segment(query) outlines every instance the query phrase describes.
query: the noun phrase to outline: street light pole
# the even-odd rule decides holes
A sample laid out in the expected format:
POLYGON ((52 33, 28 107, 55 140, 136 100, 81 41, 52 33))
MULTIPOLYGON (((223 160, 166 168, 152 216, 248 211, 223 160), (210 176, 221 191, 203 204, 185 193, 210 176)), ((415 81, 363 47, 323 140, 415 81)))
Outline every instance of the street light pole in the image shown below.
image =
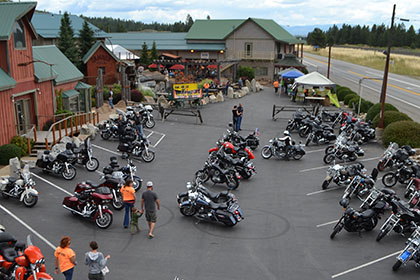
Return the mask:
POLYGON ((378 126, 378 127, 383 129, 384 127, 383 119, 384 117, 385 102, 387 85, 389 66, 390 56, 392 44, 392 34, 394 26, 394 20, 395 16, 396 4, 394 4, 393 9, 391 24, 390 31, 389 29, 388 46, 385 67, 382 86, 381 95, 381 107, 380 120, 378 126))

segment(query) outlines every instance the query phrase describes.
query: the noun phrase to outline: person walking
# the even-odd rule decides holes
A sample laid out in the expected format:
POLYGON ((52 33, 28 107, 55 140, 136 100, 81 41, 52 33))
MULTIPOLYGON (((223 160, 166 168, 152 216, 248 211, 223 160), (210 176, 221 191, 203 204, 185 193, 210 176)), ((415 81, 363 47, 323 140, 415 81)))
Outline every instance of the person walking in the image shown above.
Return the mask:
POLYGON ((130 221, 130 217, 131 211, 134 206, 136 199, 135 190, 133 186, 133 182, 131 179, 127 179, 124 186, 122 187, 121 187, 120 191, 122 195, 123 202, 125 209, 124 221, 123 224, 124 228, 128 228, 129 223, 130 221))
POLYGON ((233 120, 232 127, 235 132, 237 128, 238 113, 237 109, 237 105, 234 105, 233 109, 232 110, 233 120))
POLYGON ((237 109, 237 116, 238 114, 237 123, 237 130, 235 131, 241 131, 242 129, 241 130, 241 125, 243 114, 243 107, 241 103, 240 103, 237 109))
POLYGON ((209 88, 210 86, 208 82, 206 81, 203 86, 205 90, 205 96, 209 96, 209 88))
POLYGON ((112 110, 114 108, 113 99, 113 93, 112 88, 109 93, 109 104, 111 107, 112 110))
POLYGON ((146 210, 145 213, 146 219, 148 223, 149 229, 149 237, 150 239, 154 238, 153 232, 157 218, 157 210, 160 210, 160 203, 157 195, 153 190, 153 182, 149 181, 147 183, 147 190, 142 194, 141 205, 141 212, 144 212, 144 208, 146 210), (156 207, 157 205, 157 209, 156 211, 156 207))
POLYGON ((98 247, 98 245, 96 241, 91 241, 89 245, 91 250, 85 254, 85 264, 88 265, 89 269, 88 278, 90 280, 103 280, 105 279, 103 270, 105 269, 107 261, 110 257, 110 254, 105 257, 104 257, 103 253, 97 251, 98 247))
POLYGON ((136 207, 134 207, 132 208, 131 219, 131 234, 132 236, 135 232, 136 229, 138 233, 139 232, 141 231, 139 227, 138 222, 139 218, 143 215, 143 212, 138 210, 136 207))
POLYGON ((76 259, 76 255, 74 251, 70 247, 71 242, 71 238, 67 236, 63 236, 60 241, 60 245, 56 249, 54 254, 55 258, 55 274, 58 274, 60 270, 61 272, 65 276, 65 280, 72 280, 73 277, 74 267, 77 264, 76 259))
POLYGON ((273 84, 276 95, 278 93, 279 85, 279 81, 277 80, 275 80, 273 84))

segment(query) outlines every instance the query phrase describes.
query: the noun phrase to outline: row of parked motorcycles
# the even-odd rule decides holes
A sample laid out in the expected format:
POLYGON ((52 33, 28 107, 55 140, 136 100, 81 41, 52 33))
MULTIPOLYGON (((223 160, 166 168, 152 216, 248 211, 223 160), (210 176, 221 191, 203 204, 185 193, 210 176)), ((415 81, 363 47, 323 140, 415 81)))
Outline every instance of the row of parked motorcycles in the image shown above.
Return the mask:
POLYGON ((115 139, 119 139, 119 144, 117 148, 122 154, 122 158, 126 159, 130 156, 140 158, 146 163, 153 161, 155 157, 155 151, 150 147, 151 145, 147 137, 136 129, 135 120, 137 118, 135 112, 140 112, 141 121, 143 127, 152 128, 156 125, 152 114, 153 108, 149 105, 144 106, 140 104, 134 107, 128 106, 126 112, 117 109, 118 115, 113 116, 104 123, 100 125, 100 135, 104 140, 115 139))
POLYGON ((13 235, 5 231, 4 227, 0 225, 0 279, 7 280, 51 280, 53 279, 46 271, 44 256, 39 248, 33 244, 29 235, 27 237, 27 243, 18 241, 13 235))
POLYGON ((242 179, 248 180, 257 173, 255 167, 251 160, 255 158, 252 150, 257 149, 259 145, 258 130, 250 134, 246 137, 243 137, 237 132, 232 129, 228 129, 226 133, 216 142, 216 146, 211 148, 207 159, 205 162, 204 167, 196 172, 194 181, 186 183, 187 192, 183 192, 177 195, 177 199, 181 214, 188 217, 195 216, 199 221, 202 220, 221 223, 230 227, 234 226, 244 218, 237 197, 230 191, 238 188, 242 179), (226 184, 228 191, 224 191, 216 193, 210 191, 202 184, 210 180, 215 184, 226 184))
POLYGON ((369 175, 361 162, 343 166, 336 164, 328 168, 326 177, 321 188, 325 189, 332 181, 338 185, 347 185, 339 202, 343 210, 343 215, 334 227, 330 236, 331 240, 343 229, 349 232, 371 231, 377 226, 378 222, 387 211, 392 210, 380 228, 376 239, 377 243, 392 232, 407 238, 406 246, 393 265, 394 272, 411 260, 420 265, 420 210, 418 209, 420 200, 420 166, 409 157, 415 154, 415 150, 408 146, 399 147, 396 143, 391 143, 380 159, 376 168, 369 175), (382 181, 386 188, 376 188, 376 183, 379 172, 388 168, 393 169, 382 177, 382 181), (391 187, 395 186, 398 182, 405 187, 404 199, 400 198, 391 187), (362 202, 359 211, 349 206, 350 200, 356 196, 362 202))

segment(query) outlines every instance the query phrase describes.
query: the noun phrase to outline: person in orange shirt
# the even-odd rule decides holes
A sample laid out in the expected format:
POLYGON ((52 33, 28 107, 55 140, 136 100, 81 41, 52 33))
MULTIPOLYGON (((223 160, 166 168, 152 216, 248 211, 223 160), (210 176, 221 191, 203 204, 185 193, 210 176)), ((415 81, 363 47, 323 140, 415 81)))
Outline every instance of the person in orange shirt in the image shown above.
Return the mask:
POLYGON ((122 198, 125 209, 125 213, 124 220, 123 224, 124 228, 128 228, 130 217, 131 211, 134 206, 136 199, 135 190, 133 186, 133 181, 129 179, 127 179, 123 187, 121 187, 120 191, 122 195, 122 198))
POLYGON ((275 91, 276 94, 278 91, 279 85, 279 81, 277 80, 275 80, 273 84, 275 91))
POLYGON ((209 88, 210 86, 208 82, 206 81, 203 86, 205 90, 206 96, 208 96, 209 88))
POLYGON ((55 257, 55 273, 58 274, 60 269, 61 273, 65 276, 65 280, 72 280, 73 275, 74 267, 76 264, 76 256, 74 251, 70 248, 71 238, 67 236, 64 236, 60 241, 60 246, 56 248, 54 255, 55 257))

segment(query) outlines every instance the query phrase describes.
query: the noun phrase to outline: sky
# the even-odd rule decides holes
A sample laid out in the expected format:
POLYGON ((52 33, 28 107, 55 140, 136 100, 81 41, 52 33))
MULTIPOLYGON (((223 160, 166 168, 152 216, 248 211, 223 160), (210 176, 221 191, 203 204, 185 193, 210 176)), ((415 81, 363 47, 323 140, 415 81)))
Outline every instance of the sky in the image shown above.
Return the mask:
POLYGON ((397 4, 396 13, 396 18, 409 18, 412 22, 405 22, 406 26, 414 25, 417 31, 420 27, 420 0, 414 0, 283 0, 116 0, 38 0, 37 10, 45 10, 56 13, 67 11, 73 14, 100 17, 109 17, 134 20, 149 23, 154 21, 168 23, 176 21, 184 21, 188 13, 195 19, 205 19, 209 14, 212 19, 240 19, 252 17, 273 19, 282 26, 318 25, 325 24, 353 24, 368 25, 384 23, 390 25, 393 3, 397 4))

